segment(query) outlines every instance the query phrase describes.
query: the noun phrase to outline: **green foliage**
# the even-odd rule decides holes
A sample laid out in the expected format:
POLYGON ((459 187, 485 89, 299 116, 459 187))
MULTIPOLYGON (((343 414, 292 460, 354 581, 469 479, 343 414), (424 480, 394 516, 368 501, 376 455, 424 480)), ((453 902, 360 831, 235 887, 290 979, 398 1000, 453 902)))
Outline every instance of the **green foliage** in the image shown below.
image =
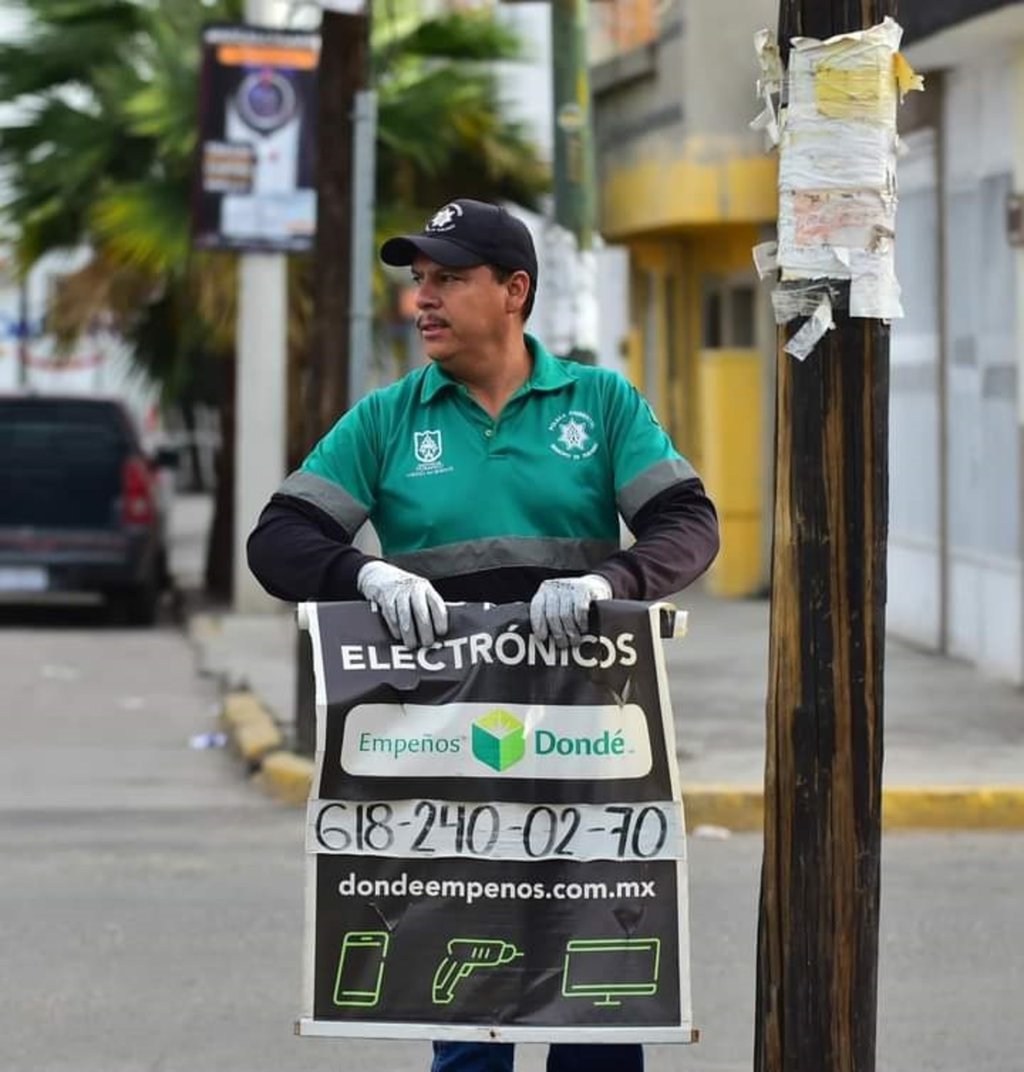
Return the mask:
POLYGON ((503 116, 494 62, 521 58, 518 38, 485 11, 458 12, 424 21, 407 12, 379 23, 374 43, 379 116, 377 183, 379 223, 399 222, 414 216, 418 221, 439 205, 457 195, 512 200, 533 208, 550 178, 524 128, 503 116))
MULTIPOLYGON (((162 382, 170 399, 190 391, 190 383, 211 381, 194 367, 232 345, 234 263, 230 255, 197 255, 189 249, 189 212, 195 149, 200 29, 205 22, 241 22, 244 0, 18 0, 16 6, 29 22, 25 40, 0 46, 0 99, 16 104, 16 118, 0 131, 0 165, 9 177, 3 216, 15 234, 19 262, 24 270, 49 251, 88 243, 96 253, 92 263, 64 286, 54 310, 56 329, 71 340, 101 313, 130 337, 139 363, 162 382)), ((503 118, 493 63, 519 56, 518 40, 487 12, 461 12, 424 20, 414 0, 390 0, 375 12, 373 54, 379 100, 378 226, 418 225, 436 206, 457 195, 512 199, 531 206, 548 184, 547 172, 523 129, 503 118)), ((310 313, 309 272, 299 264, 293 273, 291 341, 295 355, 305 352, 310 313)))
POLYGON ((200 321, 187 315, 185 296, 196 287, 189 241, 189 206, 195 141, 200 28, 206 21, 240 19, 243 0, 21 0, 19 7, 28 20, 25 40, 0 47, 0 96, 17 104, 17 118, 0 132, 0 163, 8 172, 9 195, 2 213, 15 234, 18 259, 23 271, 51 250, 88 244, 96 251, 92 264, 63 284, 51 311, 51 325, 66 344, 102 316, 131 340, 139 365, 162 384, 169 399, 188 394, 192 380, 210 381, 199 367, 214 348, 200 321))

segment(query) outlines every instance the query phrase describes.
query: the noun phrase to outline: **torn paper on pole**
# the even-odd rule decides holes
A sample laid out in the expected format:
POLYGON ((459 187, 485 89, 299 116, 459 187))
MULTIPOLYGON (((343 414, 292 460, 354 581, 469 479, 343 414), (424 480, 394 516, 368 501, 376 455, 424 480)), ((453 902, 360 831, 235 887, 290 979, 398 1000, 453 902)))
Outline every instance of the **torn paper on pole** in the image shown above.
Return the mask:
MULTIPOLYGON (((779 287, 772 299, 778 324, 808 318, 786 350, 803 360, 832 326, 836 301, 849 283, 849 315, 889 320, 903 315, 895 269, 897 106, 907 91, 924 87, 898 50, 903 30, 892 18, 867 30, 827 39, 793 38, 788 71, 783 74, 777 46, 769 31, 760 31, 754 42, 763 67, 758 89, 766 108, 753 125, 776 135, 780 153, 778 243, 774 261, 779 273, 779 287)), ((755 251, 755 262, 762 276, 772 261, 763 245, 755 251)))
POLYGON ((784 70, 777 42, 770 30, 764 29, 755 34, 755 47, 761 67, 762 75, 758 82, 757 91, 764 104, 763 110, 750 124, 751 128, 765 130, 769 144, 773 147, 778 145, 780 132, 778 123, 777 102, 781 94, 784 78, 784 70))

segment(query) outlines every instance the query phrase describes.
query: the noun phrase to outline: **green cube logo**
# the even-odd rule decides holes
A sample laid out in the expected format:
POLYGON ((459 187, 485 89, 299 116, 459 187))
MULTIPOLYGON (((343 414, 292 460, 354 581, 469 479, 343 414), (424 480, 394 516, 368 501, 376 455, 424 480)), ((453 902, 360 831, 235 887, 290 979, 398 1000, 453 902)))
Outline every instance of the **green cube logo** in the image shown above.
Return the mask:
POLYGON ((508 711, 496 707, 472 724, 472 752, 477 759, 498 772, 504 771, 522 759, 525 753, 526 744, 523 724, 508 711))

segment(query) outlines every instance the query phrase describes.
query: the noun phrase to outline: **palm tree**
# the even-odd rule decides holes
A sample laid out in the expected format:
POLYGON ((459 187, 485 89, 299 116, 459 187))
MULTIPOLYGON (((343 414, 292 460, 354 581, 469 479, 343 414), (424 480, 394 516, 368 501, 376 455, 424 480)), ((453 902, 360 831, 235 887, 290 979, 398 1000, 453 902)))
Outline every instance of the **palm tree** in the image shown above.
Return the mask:
POLYGON ((488 11, 456 11, 424 22, 414 15, 378 21, 374 36, 374 58, 379 105, 377 192, 379 222, 389 226, 422 219, 422 213, 448 200, 455 190, 467 196, 509 200, 534 208, 539 195, 548 187, 549 175, 522 125, 503 116, 494 62, 521 58, 520 40, 488 11))
MULTIPOLYGON (((88 266, 63 281, 51 311, 51 323, 63 338, 70 340, 102 318, 132 342, 137 364, 162 385, 165 402, 185 405, 220 393, 224 436, 215 521, 207 567, 207 588, 226 596, 230 584, 232 437, 235 263, 231 254, 198 254, 190 249, 190 197, 195 147, 200 28, 207 21, 240 21, 244 0, 17 0, 30 25, 24 42, 0 46, 0 99, 18 103, 22 119, 0 131, 0 164, 9 174, 10 195, 3 213, 17 232, 16 250, 23 271, 50 250, 88 244, 94 254, 88 266)), ((518 42, 487 13, 456 13, 424 21, 410 1, 389 0, 375 29, 374 57, 380 101, 378 147, 378 223, 391 228, 419 221, 454 192, 533 204, 547 183, 547 173, 522 129, 502 117, 496 81, 487 64, 516 55, 518 42)), ((290 380, 294 384, 309 348, 310 258, 292 257, 290 267, 290 380)))
POLYGON ((217 337, 205 320, 181 313, 195 305, 195 292, 204 276, 202 259, 190 257, 188 212, 194 138, 199 27, 208 18, 238 18, 242 0, 218 0, 214 3, 122 0, 20 0, 29 28, 24 41, 0 47, 0 98, 18 102, 21 119, 0 132, 0 164, 5 166, 11 192, 3 212, 15 231, 18 260, 24 272, 48 251, 89 244, 95 253, 85 268, 63 280, 49 312, 50 327, 67 343, 102 319, 132 342, 136 363, 163 388, 165 402, 190 403, 217 399, 208 367, 218 352, 230 350, 231 338, 217 337))

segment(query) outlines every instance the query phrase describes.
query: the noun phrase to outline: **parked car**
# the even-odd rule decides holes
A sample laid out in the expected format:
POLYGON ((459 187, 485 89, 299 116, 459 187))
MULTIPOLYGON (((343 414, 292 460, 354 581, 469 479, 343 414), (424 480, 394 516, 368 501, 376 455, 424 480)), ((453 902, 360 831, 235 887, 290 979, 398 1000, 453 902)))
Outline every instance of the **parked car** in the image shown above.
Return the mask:
POLYGON ((153 466, 144 455, 130 414, 120 402, 106 398, 33 395, 0 395, 0 596, 7 600, 34 597, 41 593, 99 593, 117 619, 139 625, 152 624, 156 617, 162 590, 167 584, 166 518, 153 466))

